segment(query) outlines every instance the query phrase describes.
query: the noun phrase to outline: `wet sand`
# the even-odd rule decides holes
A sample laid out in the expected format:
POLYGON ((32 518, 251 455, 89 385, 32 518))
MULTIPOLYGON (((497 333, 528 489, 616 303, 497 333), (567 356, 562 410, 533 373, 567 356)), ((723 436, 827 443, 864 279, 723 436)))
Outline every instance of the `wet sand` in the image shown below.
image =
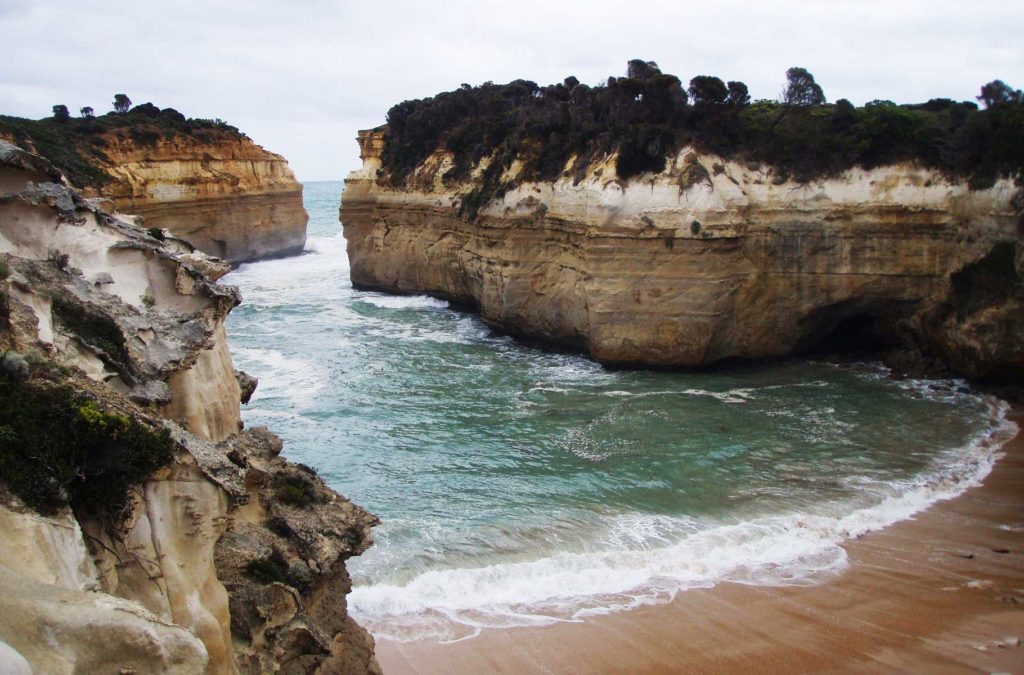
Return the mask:
MULTIPOLYGON (((682 593, 672 603, 547 627, 484 631, 479 637, 450 644, 378 641, 377 657, 385 673, 652 673, 925 672, 929 673, 998 672, 1024 673, 1024 563, 1024 434, 1020 434, 1003 448, 1004 455, 982 485, 893 526, 848 542, 849 568, 813 587, 753 587, 730 583, 682 593)), ((1020 407, 1011 418, 1024 428, 1020 407)))

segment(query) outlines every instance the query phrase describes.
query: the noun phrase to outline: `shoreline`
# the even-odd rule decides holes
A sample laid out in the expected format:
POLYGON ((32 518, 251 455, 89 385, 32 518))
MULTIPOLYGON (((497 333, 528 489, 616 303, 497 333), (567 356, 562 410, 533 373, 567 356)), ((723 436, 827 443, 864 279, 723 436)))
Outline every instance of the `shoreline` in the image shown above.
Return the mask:
MULTIPOLYGON (((982 484, 898 523, 844 543, 850 566, 838 575, 813 586, 767 587, 724 582, 712 588, 683 591, 672 602, 538 628, 485 629, 479 636, 453 643, 377 641, 376 655, 385 673, 574 672, 786 672, 833 671, 1024 672, 1024 545, 1024 429, 1001 448, 1002 455, 982 484)), ((1024 428, 1024 408, 1015 403, 1008 418, 1024 428)))

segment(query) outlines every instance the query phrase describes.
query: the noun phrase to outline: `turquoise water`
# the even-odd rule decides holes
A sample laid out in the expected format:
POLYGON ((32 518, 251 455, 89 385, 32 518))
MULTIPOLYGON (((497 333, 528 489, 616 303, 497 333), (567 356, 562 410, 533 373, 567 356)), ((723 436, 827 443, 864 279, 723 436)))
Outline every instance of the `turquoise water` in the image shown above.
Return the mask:
POLYGON ((460 640, 487 626, 537 625, 668 600, 679 592, 725 581, 762 584, 811 584, 845 568, 842 540, 902 519, 981 480, 1011 428, 1000 402, 969 392, 959 381, 895 381, 877 364, 782 363, 696 374, 606 370, 581 356, 539 352, 492 332, 474 316, 450 310, 442 300, 353 291, 337 215, 341 182, 305 185, 310 237, 304 256, 244 265, 223 280, 241 287, 244 301, 227 323, 236 366, 260 378, 260 386, 244 413, 246 425, 267 424, 286 440, 286 456, 316 467, 332 487, 382 517, 374 549, 349 564, 356 586, 350 598, 351 612, 380 638, 460 640))

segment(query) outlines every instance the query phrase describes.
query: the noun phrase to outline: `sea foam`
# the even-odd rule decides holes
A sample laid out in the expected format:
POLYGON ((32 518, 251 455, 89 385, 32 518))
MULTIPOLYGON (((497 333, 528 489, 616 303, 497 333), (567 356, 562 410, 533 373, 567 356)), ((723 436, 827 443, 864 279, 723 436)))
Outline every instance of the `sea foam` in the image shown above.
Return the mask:
MULTIPOLYGON (((447 641, 470 638, 485 628, 537 626, 669 601, 683 590, 710 587, 723 581, 759 585, 811 585, 848 566, 843 542, 904 520, 940 501, 949 499, 980 483, 991 470, 1002 445, 1015 435, 1018 426, 1007 418, 1008 404, 990 398, 991 423, 962 447, 942 454, 931 470, 909 480, 876 486, 872 502, 864 505, 836 504, 815 514, 799 513, 767 515, 742 522, 717 523, 645 514, 625 514, 611 518, 599 551, 567 552, 530 561, 507 562, 477 567, 425 571, 403 585, 383 584, 356 586, 349 597, 351 613, 379 638, 406 641, 429 638, 447 641)), ((919 382, 908 385, 938 396, 933 383, 919 382)))

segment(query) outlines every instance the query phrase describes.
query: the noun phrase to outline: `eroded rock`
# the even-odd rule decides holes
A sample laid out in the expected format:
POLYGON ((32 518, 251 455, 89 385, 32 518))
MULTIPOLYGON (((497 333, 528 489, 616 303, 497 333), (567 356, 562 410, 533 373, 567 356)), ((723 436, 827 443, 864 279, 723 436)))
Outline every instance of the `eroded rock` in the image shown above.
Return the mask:
POLYGON ((65 185, 30 181, 49 175, 43 162, 14 152, 17 172, 4 164, 0 146, 0 345, 3 372, 25 380, 42 368, 49 386, 67 385, 102 411, 170 432, 174 459, 130 489, 122 514, 62 511, 46 518, 31 511, 0 485, 0 626, 1 658, 20 669, 26 663, 36 672, 166 672, 171 673, 380 672, 372 655, 372 639, 346 616, 345 595, 351 586, 343 561, 369 547, 375 518, 330 490, 308 468, 290 464, 281 455, 282 441, 263 427, 240 433, 240 381, 250 393, 256 380, 234 371, 224 332, 224 318, 240 300, 236 289, 217 285, 204 272, 220 276, 228 267, 176 241, 160 241, 139 230, 130 218, 107 213, 65 185), (273 574, 280 562, 280 580, 254 577, 250 561, 275 560, 263 570, 273 574), (324 670, 329 659, 348 670, 324 670))
MULTIPOLYGON (((488 160, 481 162, 465 182, 453 185, 442 180, 453 159, 436 151, 398 188, 378 182, 384 131, 360 132, 363 167, 346 178, 341 211, 354 285, 362 288, 437 295, 478 310, 486 322, 505 332, 583 350, 602 363, 678 367, 704 366, 729 359, 763 359, 803 352, 842 336, 856 343, 873 333, 904 349, 904 362, 926 365, 930 360, 969 377, 1024 379, 1024 331, 1021 326, 1022 189, 1006 178, 985 190, 973 190, 934 171, 904 164, 847 172, 808 183, 764 180, 764 170, 683 148, 662 173, 617 180, 614 157, 589 164, 586 173, 549 183, 523 182, 484 206, 473 221, 459 216, 459 206, 488 160), (974 301, 982 287, 991 302, 974 301)), ((522 167, 514 161, 503 178, 512 184, 522 167)))

